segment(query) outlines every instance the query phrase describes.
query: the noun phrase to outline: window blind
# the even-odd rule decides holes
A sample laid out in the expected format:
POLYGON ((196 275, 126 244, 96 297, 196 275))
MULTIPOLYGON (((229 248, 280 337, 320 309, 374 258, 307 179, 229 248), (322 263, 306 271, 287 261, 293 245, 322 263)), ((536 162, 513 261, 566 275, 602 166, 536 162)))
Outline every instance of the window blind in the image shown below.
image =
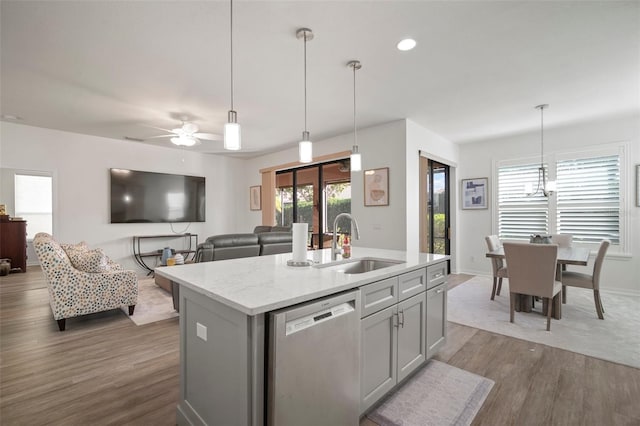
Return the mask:
POLYGON ((557 223, 558 233, 571 234, 574 241, 597 243, 604 239, 609 239, 614 244, 620 244, 620 160, 618 155, 557 161, 557 223))
POLYGON ((540 193, 533 196, 526 196, 525 191, 525 186, 528 182, 535 189, 538 184, 538 172, 539 164, 530 164, 526 165, 504 166, 498 168, 498 231, 500 239, 524 240, 528 241, 531 234, 548 234, 549 225, 548 200, 540 193))

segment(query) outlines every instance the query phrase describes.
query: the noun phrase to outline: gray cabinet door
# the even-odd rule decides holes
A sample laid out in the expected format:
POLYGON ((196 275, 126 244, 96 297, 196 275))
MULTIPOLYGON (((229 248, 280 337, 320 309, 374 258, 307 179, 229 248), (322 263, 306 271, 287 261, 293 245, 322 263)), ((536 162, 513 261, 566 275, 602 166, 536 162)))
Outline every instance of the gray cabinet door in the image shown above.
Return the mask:
POLYGON ((446 312, 447 284, 445 282, 427 291, 427 323, 426 327, 427 349, 427 358, 432 357, 437 351, 442 344, 444 344, 446 335, 446 312))
POLYGON ((426 359, 426 334, 425 330, 426 324, 426 293, 423 292, 398 304, 398 353, 397 357, 398 381, 403 379, 423 363, 426 359))
POLYGON ((392 306, 369 316, 361 320, 361 397, 360 412, 362 413, 381 397, 394 387, 397 381, 397 330, 398 322, 396 306, 392 306))

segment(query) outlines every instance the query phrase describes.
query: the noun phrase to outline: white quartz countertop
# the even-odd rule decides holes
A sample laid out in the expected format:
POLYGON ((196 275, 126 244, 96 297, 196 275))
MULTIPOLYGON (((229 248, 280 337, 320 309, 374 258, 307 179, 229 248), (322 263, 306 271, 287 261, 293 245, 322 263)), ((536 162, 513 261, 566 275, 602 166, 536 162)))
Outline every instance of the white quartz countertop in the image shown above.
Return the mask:
POLYGON ((402 251, 356 247, 352 247, 352 258, 343 262, 358 258, 367 257, 398 260, 404 263, 373 271, 359 274, 346 274, 334 268, 317 267, 331 262, 330 249, 308 251, 308 258, 314 262, 314 266, 298 267, 288 266, 286 261, 292 258, 292 253, 208 262, 155 268, 156 273, 239 311, 252 316, 336 293, 417 269, 446 260, 450 256, 421 253, 409 253, 402 251))

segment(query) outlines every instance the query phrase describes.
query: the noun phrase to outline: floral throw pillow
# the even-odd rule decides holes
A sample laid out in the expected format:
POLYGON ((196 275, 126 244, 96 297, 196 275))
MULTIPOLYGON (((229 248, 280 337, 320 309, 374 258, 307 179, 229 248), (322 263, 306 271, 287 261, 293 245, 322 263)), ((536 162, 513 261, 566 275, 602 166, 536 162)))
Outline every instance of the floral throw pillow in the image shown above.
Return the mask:
POLYGON ((88 248, 83 249, 79 248, 70 248, 65 250, 73 266, 80 271, 92 273, 101 273, 109 271, 110 269, 108 265, 108 259, 102 249, 89 250, 88 248))

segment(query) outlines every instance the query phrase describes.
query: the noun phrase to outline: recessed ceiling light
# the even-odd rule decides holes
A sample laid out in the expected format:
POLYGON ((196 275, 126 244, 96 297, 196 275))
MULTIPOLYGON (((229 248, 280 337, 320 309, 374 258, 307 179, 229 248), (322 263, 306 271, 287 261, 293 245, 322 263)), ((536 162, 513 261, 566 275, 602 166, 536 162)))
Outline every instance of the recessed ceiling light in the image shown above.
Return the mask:
POLYGON ((8 114, 4 114, 0 117, 5 120, 22 120, 22 117, 16 115, 8 114))
POLYGON ((416 41, 412 39, 409 38, 401 40, 397 45, 397 48, 402 51, 407 51, 413 49, 416 45, 416 41))

